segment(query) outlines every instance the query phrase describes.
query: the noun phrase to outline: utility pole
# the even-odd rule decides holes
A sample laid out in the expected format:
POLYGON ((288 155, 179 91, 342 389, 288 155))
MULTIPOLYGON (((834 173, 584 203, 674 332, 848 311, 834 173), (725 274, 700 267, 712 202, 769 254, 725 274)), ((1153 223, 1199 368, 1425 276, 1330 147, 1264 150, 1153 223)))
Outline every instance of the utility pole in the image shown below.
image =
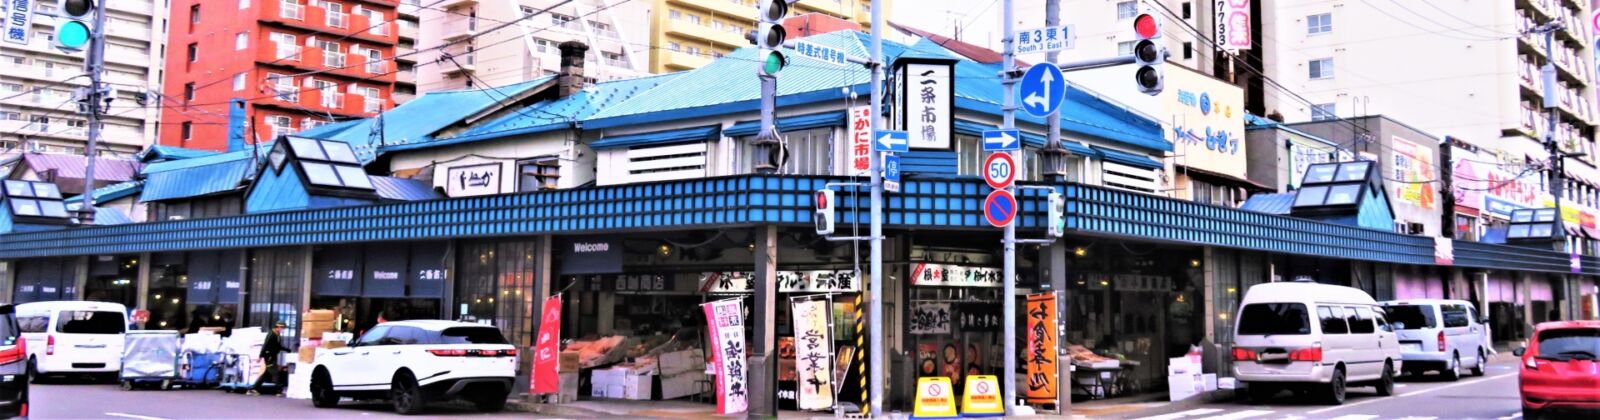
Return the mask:
POLYGON ((91 40, 84 65, 91 83, 84 97, 88 113, 87 122, 87 145, 85 151, 86 162, 85 173, 85 189, 79 213, 80 224, 93 225, 95 214, 95 167, 98 141, 101 133, 101 115, 104 107, 109 107, 110 98, 102 97, 110 91, 101 81, 104 69, 106 6, 107 1, 96 1, 94 5, 94 14, 91 33, 91 40))
MULTIPOLYGON (((1061 143, 1060 111, 1058 110, 1047 117, 1047 143, 1041 152, 1041 173, 1054 184, 1063 184, 1068 181, 1065 170, 1067 165, 1067 152, 1061 143)), ((1040 261, 1048 261, 1050 290, 1054 291, 1058 299, 1056 303, 1057 321, 1061 325, 1066 325, 1068 314, 1066 300, 1067 287, 1066 276, 1066 244, 1058 240, 1042 248, 1047 253, 1040 261)), ((1065 415, 1070 412, 1071 397, 1069 392, 1061 391, 1071 389, 1071 365, 1061 361, 1066 356, 1062 329, 1055 324, 1046 328, 1056 328, 1057 340, 1057 349, 1046 349, 1057 353, 1056 409, 1058 414, 1065 415)), ((1045 27, 1055 27, 1060 24, 1060 0, 1045 0, 1045 27)), ((1059 52, 1051 51, 1046 54, 1046 63, 1056 66, 1059 62, 1059 52)))
MULTIPOLYGON (((1002 384, 1005 413, 1013 416, 1016 412, 1016 402, 1019 395, 1016 388, 1017 347, 1016 296, 1016 224, 1021 221, 1014 221, 1004 227, 1003 244, 1002 304, 1003 334, 1003 365, 1002 384)), ((1014 0, 1005 0, 1003 14, 1003 55, 1002 62, 1003 76, 1001 82, 1004 93, 1002 130, 1015 129, 1016 96, 1015 87, 1018 77, 1015 56, 1014 0)), ((1006 191, 1014 194, 1016 187, 1012 185, 1005 187, 1006 191)), ((1016 152, 1006 151, 1011 156, 1015 162, 1016 152)))
POLYGON ((1564 182, 1564 160, 1566 155, 1560 148, 1555 138, 1555 133, 1559 123, 1555 87, 1557 77, 1553 52, 1553 36, 1555 31, 1563 29, 1563 25, 1558 21, 1549 21, 1536 30, 1544 35, 1546 62, 1542 70, 1544 105, 1547 115, 1547 123, 1544 142, 1549 156, 1551 166, 1550 185, 1549 190, 1553 198, 1554 208, 1556 213, 1555 226, 1551 233, 1555 250, 1567 253, 1567 242, 1561 205, 1564 182))
MULTIPOLYGON (((887 372, 883 299, 884 295, 883 230, 883 196, 884 192, 882 171, 884 158, 882 152, 873 151, 870 156, 870 211, 869 246, 870 250, 868 327, 869 331, 869 374, 870 398, 863 410, 874 417, 880 417, 887 412, 884 407, 884 395, 887 391, 885 376, 887 372)), ((886 127, 883 115, 883 86, 884 76, 882 34, 885 29, 882 18, 882 1, 872 0, 871 9, 870 65, 872 69, 870 99, 872 119, 871 126, 875 131, 886 127)))

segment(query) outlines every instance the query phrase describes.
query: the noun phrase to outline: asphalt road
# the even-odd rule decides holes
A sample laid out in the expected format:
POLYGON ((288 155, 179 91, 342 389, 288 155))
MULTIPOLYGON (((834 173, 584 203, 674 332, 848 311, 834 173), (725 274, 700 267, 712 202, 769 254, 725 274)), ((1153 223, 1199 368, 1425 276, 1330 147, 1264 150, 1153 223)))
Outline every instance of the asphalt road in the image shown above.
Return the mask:
MULTIPOLYGON (((125 391, 114 385, 79 383, 32 385, 31 392, 30 419, 137 419, 148 420, 171 419, 227 419, 399 418, 387 404, 345 402, 336 408, 322 409, 313 407, 309 400, 292 400, 271 396, 250 396, 215 390, 147 390, 125 391)), ((477 412, 467 405, 447 404, 432 407, 421 417, 468 417, 476 419, 529 419, 533 414, 507 412, 488 414, 477 412)))

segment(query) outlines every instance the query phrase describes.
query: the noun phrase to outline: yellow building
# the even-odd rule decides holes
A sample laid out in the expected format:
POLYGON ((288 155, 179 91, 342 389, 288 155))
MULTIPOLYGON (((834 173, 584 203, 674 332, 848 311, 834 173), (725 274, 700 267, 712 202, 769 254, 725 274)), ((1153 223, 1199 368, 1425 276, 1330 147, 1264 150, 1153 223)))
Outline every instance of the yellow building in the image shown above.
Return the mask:
MULTIPOLYGON (((650 37, 649 70, 653 73, 673 72, 697 68, 738 48, 750 45, 744 35, 756 26, 758 1, 752 0, 653 0, 650 37)), ((812 13, 818 13, 857 23, 864 28, 870 28, 870 0, 804 0, 791 6, 789 17, 812 13)))

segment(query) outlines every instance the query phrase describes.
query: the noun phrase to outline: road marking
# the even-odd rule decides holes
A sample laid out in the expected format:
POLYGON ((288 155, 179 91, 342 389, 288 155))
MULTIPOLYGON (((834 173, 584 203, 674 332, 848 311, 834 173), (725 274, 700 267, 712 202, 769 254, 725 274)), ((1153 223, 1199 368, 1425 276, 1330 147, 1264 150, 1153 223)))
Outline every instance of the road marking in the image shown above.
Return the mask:
POLYGON ((1521 418, 1523 414, 1519 411, 1509 415, 1500 417, 1496 420, 1511 420, 1521 418))
POLYGON ((1370 403, 1389 400, 1393 398, 1401 398, 1424 394, 1444 389, 1473 384, 1489 380, 1502 378, 1514 375, 1514 373, 1510 373, 1501 375, 1481 377, 1477 379, 1473 380, 1459 382, 1452 384, 1419 391, 1403 394, 1398 394, 1390 398, 1374 398, 1359 402, 1309 411, 1307 414, 1315 414, 1330 411, 1358 406, 1370 403))
POLYGON ((112 412, 106 412, 105 415, 115 417, 127 418, 143 420, 173 420, 159 417, 144 416, 132 414, 112 412))
POLYGON ((1270 414, 1274 411, 1260 410, 1245 410, 1222 415, 1203 418, 1199 420, 1227 420, 1242 419, 1270 414))
POLYGON ((1376 415, 1366 415, 1356 414, 1354 415, 1347 415, 1333 418, 1328 420, 1368 420, 1380 417, 1376 415))
POLYGON ((1212 408, 1201 408, 1181 412, 1171 413, 1163 415, 1144 417, 1136 420, 1171 420, 1178 419, 1190 416, 1194 416, 1205 415, 1224 411, 1224 409, 1212 408))

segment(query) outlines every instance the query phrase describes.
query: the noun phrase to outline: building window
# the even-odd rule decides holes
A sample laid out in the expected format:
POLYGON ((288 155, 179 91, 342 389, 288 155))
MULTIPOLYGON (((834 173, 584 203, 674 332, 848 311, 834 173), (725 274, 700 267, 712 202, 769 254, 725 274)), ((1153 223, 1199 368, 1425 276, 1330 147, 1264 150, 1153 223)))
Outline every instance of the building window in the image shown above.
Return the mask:
POLYGON ((1238 191, 1234 188, 1191 179, 1192 198, 1195 202, 1226 207, 1234 207, 1239 201, 1238 191))
POLYGON ((364 112, 369 113, 377 113, 382 111, 383 100, 380 89, 371 87, 357 88, 363 98, 364 108, 364 112))
POLYGON ((558 51, 557 44, 555 41, 539 38, 534 38, 535 50, 540 53, 554 53, 558 51))
POLYGON ((278 99, 289 102, 298 102, 298 92, 295 86, 293 77, 280 74, 269 74, 266 79, 267 83, 272 86, 278 99))
POLYGON ((681 50, 681 46, 682 45, 677 42, 669 42, 668 45, 668 49, 675 52, 680 52, 681 50))
POLYGON ((184 99, 190 101, 195 100, 195 91, 196 86, 194 82, 184 84, 184 99))
POLYGON ((1331 32, 1332 26, 1332 22, 1331 13, 1309 15, 1307 19, 1308 34, 1313 35, 1331 32))
POLYGON ((669 19, 674 20, 682 20, 682 13, 678 10, 669 10, 669 19))
POLYGON ((267 124, 270 128, 272 138, 275 139, 292 133, 293 122, 291 117, 286 116, 267 116, 267 124))
POLYGON ((1312 120, 1316 121, 1336 119, 1336 103, 1328 103, 1324 104, 1312 105, 1312 120))
POLYGON ((1137 1, 1123 1, 1116 4, 1118 20, 1122 20, 1131 19, 1137 15, 1137 1))
POLYGON ((241 91, 245 88, 247 72, 240 72, 235 75, 233 79, 233 87, 232 85, 234 91, 241 91))
POLYGON ((1117 46, 1118 56, 1124 56, 1131 55, 1136 41, 1125 41, 1123 42, 1118 42, 1117 46))
POLYGON ((344 96, 339 93, 338 84, 334 82, 321 80, 313 80, 315 88, 320 92, 320 103, 321 107, 338 109, 343 107, 342 100, 344 96))
POLYGON ((238 5, 239 9, 245 9, 249 8, 251 4, 251 0, 239 0, 238 5))
POLYGON ((187 56, 188 62, 192 63, 198 60, 198 43, 192 43, 187 46, 187 56))
POLYGON ((365 50, 366 61, 366 71, 370 74, 383 74, 385 69, 381 51, 376 49, 369 49, 365 50))
POLYGON ((1181 4, 1181 13, 1182 19, 1188 20, 1192 18, 1192 2, 1185 2, 1181 4))
POLYGON ((325 21, 327 26, 335 28, 343 29, 347 27, 348 16, 344 11, 343 4, 335 3, 324 0, 322 3, 327 12, 325 21))
POLYGON ((1333 77, 1333 58, 1324 58, 1322 59, 1311 60, 1308 64, 1309 70, 1309 77, 1314 80, 1321 79, 1327 79, 1333 77))
POLYGON ((339 43, 331 41, 322 41, 318 41, 319 46, 324 52, 324 65, 330 67, 343 67, 345 64, 345 57, 339 43))
POLYGON ((701 17, 698 15, 688 15, 688 21, 693 24, 698 25, 703 25, 701 17))
POLYGON ((297 43, 297 38, 295 35, 280 33, 270 33, 269 38, 274 42, 276 49, 276 58, 280 60, 290 59, 296 57, 299 53, 300 46, 297 43))
POLYGON ((582 28, 576 21, 577 17, 560 14, 551 13, 551 23, 554 25, 563 27, 569 29, 577 29, 581 30, 582 28))
POLYGON ((1194 51, 1192 42, 1183 42, 1183 57, 1185 60, 1193 58, 1193 53, 1194 51))
POLYGON ((552 156, 523 161, 518 163, 519 172, 518 191, 523 192, 556 189, 558 185, 560 164, 559 158, 552 156))
POLYGON ((193 132, 192 131, 192 122, 186 121, 181 123, 181 135, 183 140, 188 140, 192 139, 193 132))
POLYGON ((303 15, 302 11, 302 7, 298 2, 298 0, 281 0, 280 13, 280 17, 296 20, 302 20, 303 15))
POLYGON ((240 32, 236 34, 235 43, 236 50, 243 50, 247 48, 248 44, 248 37, 247 32, 240 32))
POLYGON ((192 33, 194 29, 200 22, 201 18, 201 7, 198 3, 190 7, 191 16, 189 29, 192 33))

